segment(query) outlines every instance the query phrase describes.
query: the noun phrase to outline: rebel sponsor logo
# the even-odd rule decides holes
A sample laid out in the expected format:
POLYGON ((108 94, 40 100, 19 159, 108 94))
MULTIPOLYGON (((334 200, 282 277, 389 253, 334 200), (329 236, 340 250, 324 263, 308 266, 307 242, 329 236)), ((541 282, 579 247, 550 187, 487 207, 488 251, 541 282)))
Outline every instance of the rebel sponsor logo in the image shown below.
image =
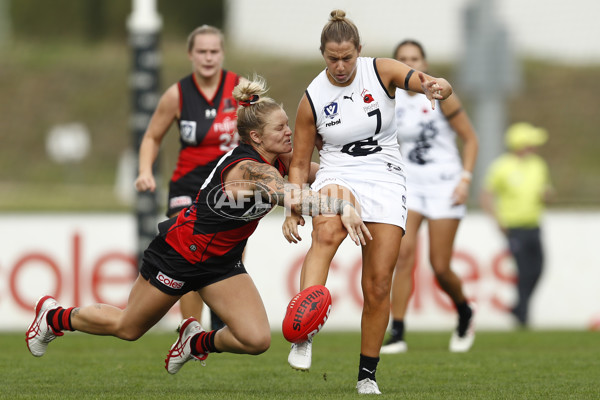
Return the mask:
POLYGON ((331 127, 336 125, 341 124, 341 119, 337 119, 337 120, 329 122, 324 125, 327 127, 331 127))
POLYGON ((161 272, 159 272, 157 276, 158 281, 165 285, 165 286, 169 287, 173 289, 181 289, 185 283, 185 282, 173 279, 161 272))

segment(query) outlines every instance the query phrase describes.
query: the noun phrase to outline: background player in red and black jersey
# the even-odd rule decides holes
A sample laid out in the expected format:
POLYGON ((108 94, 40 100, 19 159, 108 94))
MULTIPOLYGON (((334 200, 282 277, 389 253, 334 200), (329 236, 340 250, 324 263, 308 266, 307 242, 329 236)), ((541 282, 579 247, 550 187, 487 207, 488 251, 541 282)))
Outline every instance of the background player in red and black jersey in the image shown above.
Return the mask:
MULTIPOLYGON (((164 137, 172 124, 177 121, 179 127, 181 148, 179 154, 177 164, 169 184, 167 217, 171 217, 184 208, 191 206, 198 190, 214 167, 220 157, 239 144, 236 128, 236 114, 237 104, 232 94, 233 88, 240 82, 240 77, 234 73, 223 69, 224 53, 224 40, 222 32, 215 27, 204 25, 192 31, 188 38, 188 56, 192 64, 193 72, 168 88, 161 98, 146 131, 139 150, 139 174, 134 185, 138 191, 155 190, 156 184, 152 169, 164 137)), ((180 305, 183 317, 194 316, 200 320, 203 307, 202 299, 195 293, 183 297, 180 305)), ((211 313, 212 324, 216 326, 223 324, 215 314, 211 313)))
MULTIPOLYGON (((66 330, 75 330, 97 335, 110 335, 126 340, 136 340, 153 327, 186 292, 195 291, 221 316, 226 325, 218 330, 204 331, 197 320, 191 317, 182 321, 178 338, 167 355, 165 367, 173 375, 189 360, 204 360, 209 353, 224 352, 243 354, 259 354, 270 348, 270 327, 264 305, 256 287, 246 271, 241 258, 247 238, 254 232, 259 221, 272 207, 279 205, 306 215, 339 214, 346 229, 356 244, 365 244, 365 238, 372 238, 354 206, 349 201, 325 196, 311 190, 287 184, 281 175, 287 171, 292 150, 291 131, 285 110, 273 100, 262 96, 266 92, 264 80, 242 83, 233 91, 242 106, 238 111, 238 128, 243 144, 222 157, 201 188, 193 205, 159 225, 159 234, 144 253, 141 272, 133 286, 125 309, 103 304, 80 307, 63 308, 50 296, 41 297, 36 306, 36 315, 26 334, 27 347, 34 356, 43 356, 49 343, 66 330)), ((310 175, 314 178, 317 169, 313 167, 310 175)))

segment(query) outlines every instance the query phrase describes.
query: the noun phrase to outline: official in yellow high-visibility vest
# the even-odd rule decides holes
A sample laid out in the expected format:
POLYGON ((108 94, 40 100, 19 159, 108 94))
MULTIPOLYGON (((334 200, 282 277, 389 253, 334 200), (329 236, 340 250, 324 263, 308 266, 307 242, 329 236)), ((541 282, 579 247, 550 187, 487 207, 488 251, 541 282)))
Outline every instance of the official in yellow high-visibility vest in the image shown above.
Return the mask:
POLYGON ((520 121, 508 128, 505 139, 509 151, 496 159, 491 165, 486 175, 481 197, 481 205, 484 210, 494 217, 500 228, 507 237, 509 248, 516 262, 518 271, 518 302, 511 311, 521 326, 528 324, 528 311, 530 299, 542 272, 544 259, 540 230, 540 220, 547 200, 552 190, 547 163, 536 153, 536 149, 547 141, 547 130, 520 121))

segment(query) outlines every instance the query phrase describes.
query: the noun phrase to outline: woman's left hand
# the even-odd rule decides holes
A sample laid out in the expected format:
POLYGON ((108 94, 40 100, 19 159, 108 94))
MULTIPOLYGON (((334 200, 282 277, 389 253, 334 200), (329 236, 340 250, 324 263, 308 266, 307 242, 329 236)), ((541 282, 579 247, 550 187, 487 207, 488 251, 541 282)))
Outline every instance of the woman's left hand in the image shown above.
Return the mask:
POLYGON ((421 86, 423 91, 426 96, 431 102, 432 109, 435 109, 435 100, 443 100, 449 97, 452 93, 452 87, 445 79, 441 78, 428 79, 424 73, 420 72, 418 75, 421 82, 421 86))
POLYGON ((453 195, 452 193, 453 206, 465 204, 468 198, 470 182, 462 178, 454 190, 453 195))
POLYGON ((287 241, 295 244, 302 240, 299 234, 298 230, 298 226, 304 226, 305 222, 304 218, 300 215, 290 211, 290 215, 287 215, 285 220, 282 226, 282 232, 287 241))

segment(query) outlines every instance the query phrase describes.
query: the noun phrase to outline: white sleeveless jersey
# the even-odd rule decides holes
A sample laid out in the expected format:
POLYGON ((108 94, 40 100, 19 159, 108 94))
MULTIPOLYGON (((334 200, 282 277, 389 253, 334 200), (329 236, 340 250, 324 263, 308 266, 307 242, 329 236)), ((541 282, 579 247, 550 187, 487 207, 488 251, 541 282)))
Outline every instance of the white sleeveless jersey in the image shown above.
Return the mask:
POLYGON ((345 87, 339 87, 329 83, 326 70, 322 71, 312 82, 306 90, 306 94, 311 106, 318 134, 323 137, 323 147, 320 153, 320 172, 358 176, 383 181, 392 181, 405 185, 404 168, 396 136, 395 102, 383 86, 376 69, 374 58, 358 57, 357 62, 357 73, 351 84, 345 87))
POLYGON ((443 114, 439 102, 436 100, 436 109, 432 110, 430 101, 422 94, 411 96, 404 90, 396 89, 396 110, 397 138, 406 167, 409 193, 430 194, 434 196, 441 196, 451 195, 459 180, 462 169, 462 164, 456 143, 456 134, 443 114))

